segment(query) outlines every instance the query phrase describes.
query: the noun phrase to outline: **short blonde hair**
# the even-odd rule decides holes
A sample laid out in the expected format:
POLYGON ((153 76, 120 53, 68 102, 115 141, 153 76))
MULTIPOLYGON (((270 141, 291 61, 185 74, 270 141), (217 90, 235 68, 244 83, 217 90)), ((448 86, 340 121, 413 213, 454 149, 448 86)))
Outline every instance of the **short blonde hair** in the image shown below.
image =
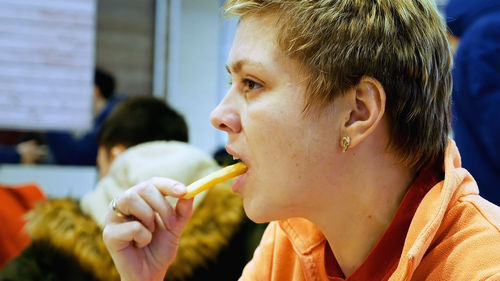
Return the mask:
POLYGON ((291 0, 227 0, 223 8, 226 15, 243 18, 247 15, 258 15, 273 13, 277 15, 278 45, 290 57, 296 59, 309 70, 307 102, 305 106, 306 113, 313 106, 325 107, 338 96, 359 83, 363 76, 373 77, 382 84, 386 92, 386 111, 391 123, 391 136, 389 147, 394 149, 401 157, 403 163, 418 170, 425 165, 438 163, 442 161, 450 127, 450 113, 452 80, 451 76, 452 58, 447 39, 446 27, 432 0, 311 0, 307 1, 291 0))

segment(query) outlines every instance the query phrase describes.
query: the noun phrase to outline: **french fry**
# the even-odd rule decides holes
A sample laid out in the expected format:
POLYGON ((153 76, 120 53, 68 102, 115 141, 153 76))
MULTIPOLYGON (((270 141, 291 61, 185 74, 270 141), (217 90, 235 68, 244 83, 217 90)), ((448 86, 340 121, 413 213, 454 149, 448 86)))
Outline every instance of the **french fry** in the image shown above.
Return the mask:
POLYGON ((247 171, 247 166, 242 162, 241 162, 225 167, 210 174, 194 182, 187 186, 187 193, 181 198, 185 199, 189 199, 193 197, 197 194, 207 189, 212 187, 217 184, 225 181, 234 177, 241 175, 247 171))

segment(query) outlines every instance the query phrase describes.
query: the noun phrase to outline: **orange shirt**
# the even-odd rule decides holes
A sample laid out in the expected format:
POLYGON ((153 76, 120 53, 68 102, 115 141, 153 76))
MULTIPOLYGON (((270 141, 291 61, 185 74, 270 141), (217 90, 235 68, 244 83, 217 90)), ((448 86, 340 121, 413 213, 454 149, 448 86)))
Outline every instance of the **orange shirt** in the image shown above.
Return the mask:
POLYGON ((391 275, 394 271, 399 261, 408 229, 412 219, 420 203, 429 190, 444 177, 437 167, 433 168, 429 167, 421 171, 408 190, 389 226, 367 258, 348 278, 346 278, 337 262, 328 242, 326 242, 325 251, 325 264, 327 276, 330 281, 344 281, 388 280, 391 275))

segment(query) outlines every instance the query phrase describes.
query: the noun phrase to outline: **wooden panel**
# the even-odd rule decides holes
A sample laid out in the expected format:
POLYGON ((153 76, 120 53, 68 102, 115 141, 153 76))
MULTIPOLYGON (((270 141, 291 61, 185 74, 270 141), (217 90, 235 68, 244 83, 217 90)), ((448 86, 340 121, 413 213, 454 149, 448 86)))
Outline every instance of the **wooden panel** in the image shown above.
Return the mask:
POLYGON ((141 1, 133 0, 98 0, 96 56, 96 63, 100 66, 114 74, 117 80, 117 92, 132 95, 136 95, 151 94, 152 86, 154 27, 154 0, 145 0, 141 1))
POLYGON ((96 0, 0 0, 0 128, 39 130, 57 129, 66 130, 83 130, 90 126, 95 37, 94 33, 96 0))

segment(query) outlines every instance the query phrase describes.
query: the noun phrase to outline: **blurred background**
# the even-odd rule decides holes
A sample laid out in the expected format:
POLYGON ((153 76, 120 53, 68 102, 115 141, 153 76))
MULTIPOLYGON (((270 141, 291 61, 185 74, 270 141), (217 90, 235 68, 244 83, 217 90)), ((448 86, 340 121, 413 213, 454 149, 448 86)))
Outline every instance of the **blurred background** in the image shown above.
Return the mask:
POLYGON ((8 184, 33 181, 40 183, 49 195, 78 197, 93 187, 96 180, 96 165, 60 163, 55 158, 47 139, 47 133, 70 132, 76 138, 91 130, 96 116, 94 85, 94 71, 98 68, 114 78, 114 97, 122 97, 144 95, 153 95, 166 101, 186 118, 189 127, 190 143, 213 155, 225 142, 225 136, 214 129, 210 124, 209 115, 227 89, 228 76, 224 66, 236 27, 236 21, 223 19, 220 10, 222 0, 0 0, 0 145, 20 151, 19 144, 33 140, 44 149, 42 156, 30 161, 33 165, 3 161, 0 165, 0 182, 8 184))

